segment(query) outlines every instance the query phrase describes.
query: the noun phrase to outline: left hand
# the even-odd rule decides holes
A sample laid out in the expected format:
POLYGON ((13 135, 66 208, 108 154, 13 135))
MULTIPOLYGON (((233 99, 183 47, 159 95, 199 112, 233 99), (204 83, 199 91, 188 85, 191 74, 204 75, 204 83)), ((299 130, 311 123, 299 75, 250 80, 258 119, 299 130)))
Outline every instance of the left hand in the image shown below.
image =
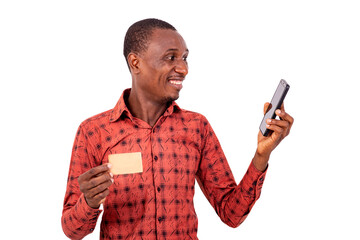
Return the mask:
MULTIPOLYGON (((274 119, 266 119, 267 127, 271 131, 267 137, 264 137, 259 130, 258 137, 258 145, 255 158, 259 158, 260 161, 257 161, 259 166, 258 169, 265 169, 271 153, 284 138, 288 135, 293 124, 294 120, 289 114, 285 112, 284 104, 282 104, 281 108, 276 110, 276 115, 279 116, 280 120, 274 119)), ((264 103, 264 115, 268 107, 270 103, 264 103)))

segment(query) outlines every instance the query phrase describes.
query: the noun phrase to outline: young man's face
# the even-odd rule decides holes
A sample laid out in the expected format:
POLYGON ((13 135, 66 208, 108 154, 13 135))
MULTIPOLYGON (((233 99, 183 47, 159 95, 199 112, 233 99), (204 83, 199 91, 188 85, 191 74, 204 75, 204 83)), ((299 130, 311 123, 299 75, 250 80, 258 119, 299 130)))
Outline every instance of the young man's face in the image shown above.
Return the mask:
POLYGON ((140 73, 136 83, 137 87, 141 89, 143 93, 146 93, 148 99, 150 99, 160 103, 164 103, 178 99, 180 90, 182 89, 182 83, 188 72, 188 67, 186 59, 189 52, 183 39, 177 31, 165 29, 155 29, 148 43, 148 49, 140 54, 140 73))

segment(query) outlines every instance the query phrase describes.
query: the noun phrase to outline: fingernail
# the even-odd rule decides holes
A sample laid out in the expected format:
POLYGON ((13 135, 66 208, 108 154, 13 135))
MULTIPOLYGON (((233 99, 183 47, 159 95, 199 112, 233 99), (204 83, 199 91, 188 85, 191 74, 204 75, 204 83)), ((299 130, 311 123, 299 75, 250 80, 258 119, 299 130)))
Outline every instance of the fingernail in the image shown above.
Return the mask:
POLYGON ((109 175, 110 173, 111 178, 113 178, 113 175, 110 171, 109 175))
POLYGON ((109 163, 107 165, 109 169, 113 166, 111 165, 113 164, 109 163))
POLYGON ((270 126, 271 125, 266 125, 266 128, 269 128, 270 126))
POLYGON ((271 123, 273 121, 271 119, 267 119, 267 123, 271 123))
POLYGON ((277 110, 277 112, 276 110, 277 114, 281 114, 281 110, 277 110))

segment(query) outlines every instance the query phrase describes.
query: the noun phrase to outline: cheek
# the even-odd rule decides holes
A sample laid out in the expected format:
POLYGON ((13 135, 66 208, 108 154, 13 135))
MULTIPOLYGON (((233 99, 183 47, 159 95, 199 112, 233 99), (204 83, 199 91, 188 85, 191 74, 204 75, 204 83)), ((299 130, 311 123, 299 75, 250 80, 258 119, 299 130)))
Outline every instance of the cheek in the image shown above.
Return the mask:
POLYGON ((154 62, 153 62, 147 66, 146 73, 147 85, 149 85, 149 87, 154 87, 154 85, 166 87, 167 85, 167 77, 171 75, 172 67, 162 61, 156 61, 154 62))
POLYGON ((172 71, 168 68, 163 66, 164 67, 158 67, 160 68, 153 69, 152 73, 152 77, 155 82, 161 85, 166 84, 167 82, 167 77, 172 74, 168 74, 172 71))

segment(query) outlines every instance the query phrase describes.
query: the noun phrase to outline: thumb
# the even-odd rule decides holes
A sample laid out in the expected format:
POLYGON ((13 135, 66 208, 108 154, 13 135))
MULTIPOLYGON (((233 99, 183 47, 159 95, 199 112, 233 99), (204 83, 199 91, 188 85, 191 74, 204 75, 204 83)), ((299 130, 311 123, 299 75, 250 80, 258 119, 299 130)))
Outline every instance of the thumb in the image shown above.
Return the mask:
POLYGON ((265 116, 266 112, 270 109, 269 108, 270 103, 268 102, 267 101, 264 105, 264 110, 263 111, 265 116))
POLYGON ((106 198, 105 196, 105 198, 101 200, 99 204, 103 204, 105 202, 106 198))

